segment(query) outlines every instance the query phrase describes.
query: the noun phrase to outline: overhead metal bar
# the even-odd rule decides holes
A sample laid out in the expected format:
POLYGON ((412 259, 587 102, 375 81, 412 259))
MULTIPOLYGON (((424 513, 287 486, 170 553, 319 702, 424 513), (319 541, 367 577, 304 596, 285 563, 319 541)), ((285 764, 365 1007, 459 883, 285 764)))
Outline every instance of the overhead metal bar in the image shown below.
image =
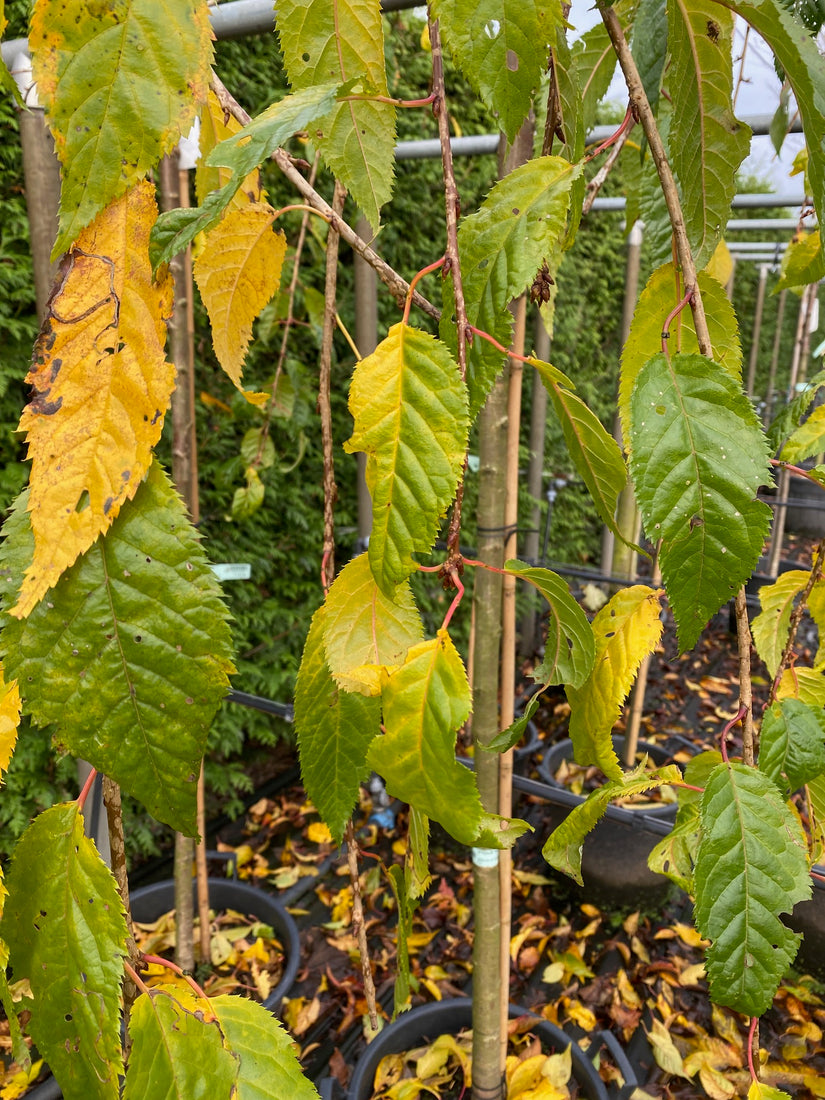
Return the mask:
MULTIPOLYGON (((746 194, 735 195, 732 204, 733 208, 770 208, 783 207, 792 208, 801 206, 805 198, 802 192, 776 192, 774 193, 746 194)), ((626 199, 622 197, 597 197, 593 205, 593 209, 605 211, 624 211, 626 206, 626 199)))
POLYGON ((742 254, 750 252, 767 252, 772 250, 781 253, 785 251, 788 243, 784 242, 765 241, 759 242, 738 242, 728 242, 728 247, 731 253, 742 254))
MULTIPOLYGON (((756 218, 754 219, 730 219, 727 224, 727 231, 749 231, 753 230, 766 231, 795 231, 798 225, 798 218, 756 218)), ((806 224, 805 228, 809 228, 810 224, 806 224)))

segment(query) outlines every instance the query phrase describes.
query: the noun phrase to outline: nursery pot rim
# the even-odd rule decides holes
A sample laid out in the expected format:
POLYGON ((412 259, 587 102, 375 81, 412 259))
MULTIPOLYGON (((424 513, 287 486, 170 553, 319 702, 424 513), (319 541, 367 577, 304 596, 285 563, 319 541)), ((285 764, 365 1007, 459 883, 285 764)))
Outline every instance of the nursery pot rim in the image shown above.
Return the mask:
MULTIPOLYGON (((296 923, 283 904, 269 893, 233 879, 208 878, 208 883, 211 909, 231 908, 249 913, 272 925, 284 948, 284 966, 281 978, 268 997, 261 1004, 276 1015, 281 1001, 294 983, 300 964, 300 938, 296 923)), ((174 908, 174 880, 168 879, 139 888, 131 894, 130 901, 133 919, 140 921, 155 919, 174 908), (149 906, 149 916, 145 917, 136 912, 143 905, 149 906)), ((193 880, 193 896, 198 887, 193 880)))
MULTIPOLYGON (((461 997, 423 1004, 403 1013, 374 1038, 356 1065, 347 1093, 347 1100, 368 1100, 372 1097, 375 1070, 383 1057, 421 1044, 422 1040, 431 1039, 472 1025, 472 997, 461 997)), ((535 1020, 535 1031, 560 1051, 570 1046, 573 1068, 573 1076, 584 1091, 587 1100, 609 1100, 609 1093, 588 1055, 566 1032, 528 1009, 511 1004, 509 1010, 510 1019, 528 1015, 535 1020)), ((629 1095, 638 1086, 633 1071, 611 1032, 598 1032, 597 1037, 608 1044, 614 1057, 618 1054, 626 1084, 620 1091, 621 1096, 629 1095)))
MULTIPOLYGON (((555 778, 555 768, 564 760, 573 760, 573 743, 571 739, 565 738, 548 747, 541 762, 537 767, 543 782, 554 788, 567 791, 567 787, 555 778)), ((668 820, 674 819, 678 808, 677 802, 641 806, 625 805, 617 808, 631 815, 639 815, 668 820)), ((661 745, 639 739, 636 750, 646 752, 657 765, 665 763, 671 758, 661 745)), ((613 735, 612 740, 614 748, 620 757, 624 748, 625 739, 623 735, 613 735)), ((586 800, 586 795, 573 795, 582 802, 586 800)))

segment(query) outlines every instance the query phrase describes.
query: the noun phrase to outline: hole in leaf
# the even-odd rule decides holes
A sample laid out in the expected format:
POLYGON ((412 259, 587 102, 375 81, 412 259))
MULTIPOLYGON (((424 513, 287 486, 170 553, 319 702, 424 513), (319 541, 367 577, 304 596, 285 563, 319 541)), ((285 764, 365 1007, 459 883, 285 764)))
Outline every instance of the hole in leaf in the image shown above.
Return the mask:
POLYGON ((81 513, 90 507, 90 495, 88 490, 84 489, 81 494, 76 504, 75 509, 75 513, 81 513))

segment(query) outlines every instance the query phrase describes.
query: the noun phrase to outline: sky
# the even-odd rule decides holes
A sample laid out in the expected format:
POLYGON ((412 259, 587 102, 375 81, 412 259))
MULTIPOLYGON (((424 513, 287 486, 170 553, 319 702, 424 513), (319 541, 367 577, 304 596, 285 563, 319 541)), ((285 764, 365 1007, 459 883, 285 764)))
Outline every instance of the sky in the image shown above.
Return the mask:
MULTIPOLYGON (((754 31, 748 37, 743 80, 740 87, 736 104, 736 117, 745 120, 751 115, 775 113, 781 85, 775 71, 769 49, 754 31)), ((802 192, 798 178, 788 178, 794 156, 804 144, 801 134, 787 136, 780 159, 776 154, 769 137, 754 137, 750 154, 742 167, 742 172, 758 175, 770 181, 776 191, 802 192)), ((592 7, 592 0, 573 0, 569 21, 577 29, 574 38, 599 22, 598 12, 592 7)), ((737 19, 734 43, 734 77, 737 77, 745 39, 746 24, 737 19)), ((620 104, 626 104, 627 100, 621 75, 617 74, 607 97, 620 104)))

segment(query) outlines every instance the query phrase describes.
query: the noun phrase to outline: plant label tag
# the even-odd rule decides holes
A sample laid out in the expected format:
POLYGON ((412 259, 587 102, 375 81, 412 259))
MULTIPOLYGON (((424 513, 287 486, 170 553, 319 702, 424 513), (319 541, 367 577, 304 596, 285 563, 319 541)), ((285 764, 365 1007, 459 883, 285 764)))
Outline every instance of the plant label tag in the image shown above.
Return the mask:
POLYGON ((238 580, 249 580, 251 577, 251 564, 247 563, 220 563, 216 564, 212 564, 211 568, 216 577, 221 581, 238 580))

